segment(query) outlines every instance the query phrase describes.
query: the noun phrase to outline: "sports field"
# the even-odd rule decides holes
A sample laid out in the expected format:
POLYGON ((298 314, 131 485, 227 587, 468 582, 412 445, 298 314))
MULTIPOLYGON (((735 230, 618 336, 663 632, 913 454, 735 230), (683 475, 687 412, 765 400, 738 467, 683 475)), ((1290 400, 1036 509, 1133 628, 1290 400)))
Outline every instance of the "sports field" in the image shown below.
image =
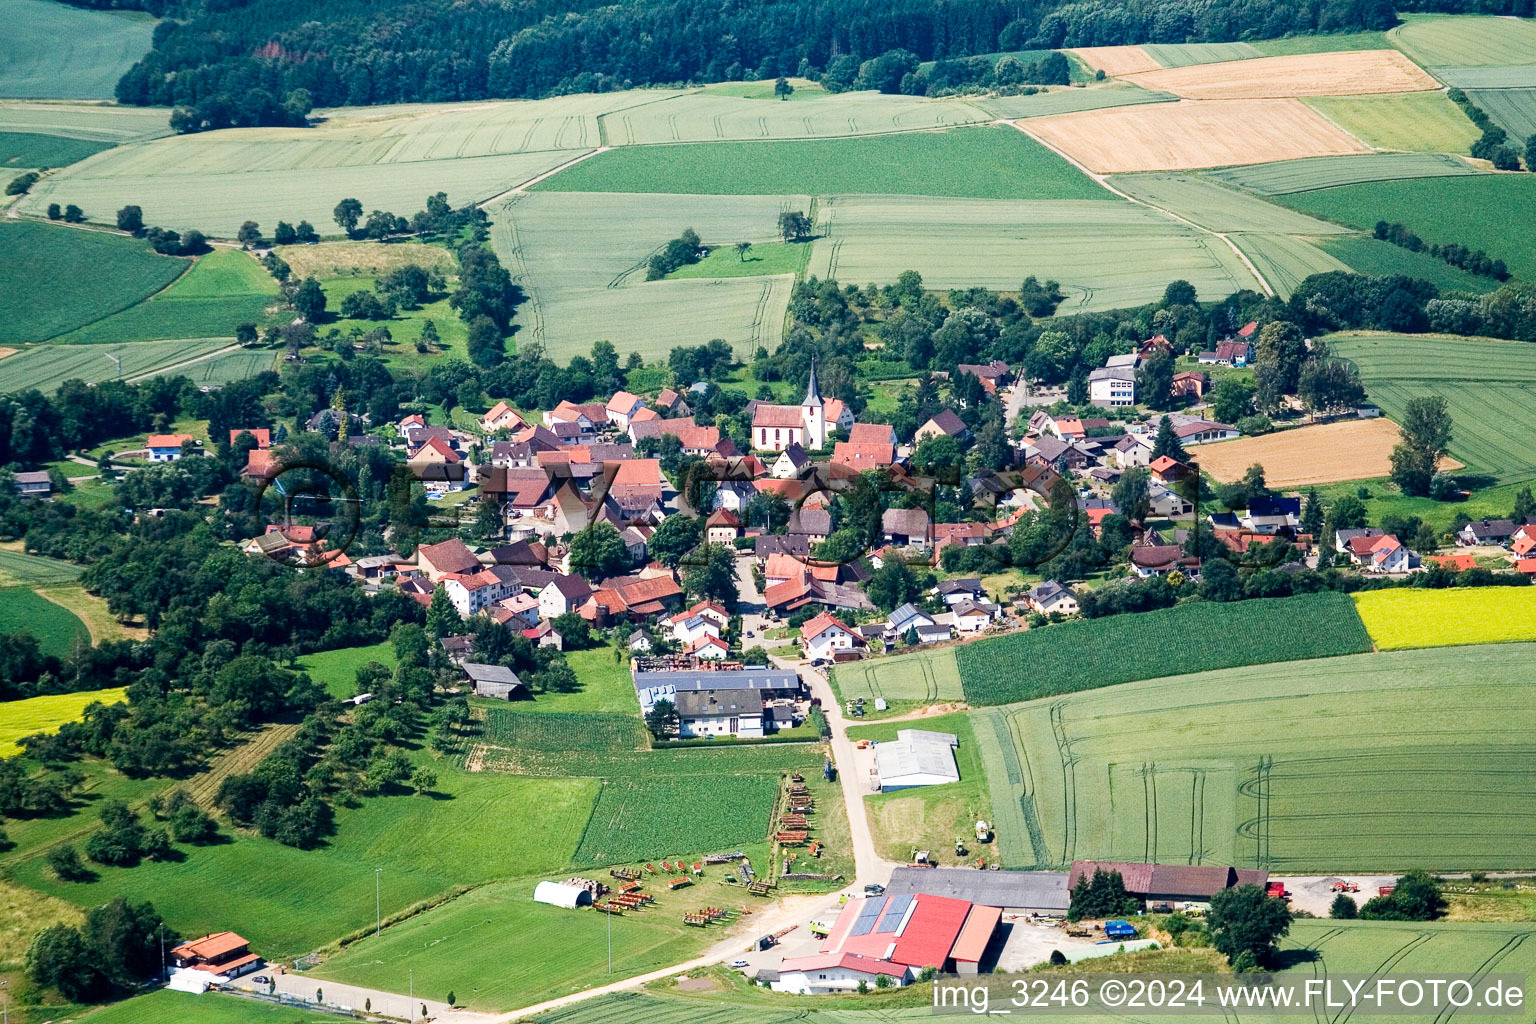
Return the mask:
POLYGON ((60 343, 88 345, 184 338, 234 337, 236 326, 247 321, 260 324, 271 319, 267 310, 277 303, 278 285, 253 257, 237 250, 220 247, 198 258, 189 271, 165 290, 132 307, 59 336, 60 343))
POLYGON ((42 597, 34 591, 23 586, 0 587, 0 632, 28 632, 37 638, 44 654, 62 658, 69 654, 78 640, 82 640, 89 646, 89 634, 83 622, 71 611, 42 597))
MULTIPOLYGON (((0 715, 0 757, 9 757, 21 751, 17 741, 24 737, 41 732, 55 732, 63 723, 79 720, 86 707, 92 703, 114 704, 123 701, 126 687, 108 689, 42 696, 7 702, 2 705, 4 713, 0 715)), ((14 595, 13 591, 0 591, 0 603, 8 603, 14 595)))
MULTIPOLYGON (((206 356, 231 345, 227 338, 172 341, 93 345, 38 345, 0 359, 0 390, 11 391, 35 388, 50 393, 67 379, 79 379, 90 382, 117 378, 120 374, 112 356, 122 360, 121 376, 128 379, 151 375, 184 362, 206 356)), ((201 363, 194 363, 183 371, 189 376, 195 375, 201 363)))
POLYGON ((1313 158, 1237 167, 1209 172, 1209 176, 1217 180, 1271 196, 1367 182, 1473 175, 1481 173, 1464 160, 1441 154, 1401 154, 1393 153, 1313 158))
POLYGON ((1288 660, 1323 658, 1370 650, 1370 641, 1347 595, 1323 593, 1290 598, 1250 600, 1232 603, 1192 603, 1161 610, 1071 621, 966 644, 955 649, 966 700, 977 706, 1030 700, 1148 678, 1288 660))
POLYGON ((1531 623, 1536 620, 1536 587, 1490 587, 1445 590, 1393 589, 1353 594, 1359 613, 1376 647, 1381 650, 1527 641, 1532 639, 1531 623))
POLYGON ((1439 91, 1429 92, 1355 96, 1321 96, 1308 99, 1307 104, 1369 146, 1385 150, 1465 154, 1481 134, 1462 110, 1439 91))
POLYGON ((1536 644, 1508 644, 1291 662, 1156 680, 977 712, 973 715, 999 832, 1030 836, 1032 846, 1010 866, 1059 865, 1079 858, 1258 866, 1287 871, 1520 868, 1528 856, 1526 836, 1536 822, 1536 778, 1528 769, 1536 710, 1524 696, 1525 681, 1536 666, 1536 644))
POLYGON ((189 269, 189 261, 155 254, 144 241, 117 235, 24 221, 0 221, 0 247, 8 256, 0 265, 0 304, 9 312, 0 323, 0 343, 40 342, 123 310, 162 289, 189 269), (61 290, 56 284, 67 280, 74 286, 61 290))
POLYGON ((1148 208, 1124 202, 1015 202, 845 195, 824 200, 818 205, 818 230, 824 236, 816 241, 808 273, 854 284, 894 282, 904 270, 918 270, 929 288, 961 288, 976 285, 1012 291, 1029 275, 1060 282, 1068 296, 1058 313, 1126 307, 1157 300, 1170 279, 1188 279, 1203 296, 1224 296, 1241 288, 1256 288, 1256 281, 1226 244, 1148 208))
POLYGON ((1439 83, 1394 49, 1280 56, 1152 70, 1129 76, 1135 84, 1190 99, 1256 99, 1313 96, 1335 96, 1436 90, 1439 83))
MULTIPOLYGON (((1355 419, 1310 426, 1202 446, 1194 458, 1200 468, 1221 483, 1239 480, 1250 465, 1264 465, 1266 482, 1273 487, 1290 488, 1387 476, 1390 471, 1390 453, 1401 437, 1396 424, 1385 418, 1355 419)), ((1441 463, 1445 470, 1460 468, 1460 464, 1448 458, 1441 463)))
POLYGON ((1532 403, 1529 390, 1536 381, 1536 370, 1526 344, 1439 336, 1344 333, 1329 336, 1334 355, 1354 361, 1369 396, 1389 416, 1400 416, 1409 398, 1435 394, 1446 398, 1452 421, 1451 453, 1472 469, 1508 482, 1536 477, 1536 461, 1526 440, 1536 425, 1536 404, 1532 403))
POLYGON ((155 18, 138 12, 91 10, 43 0, 0 0, 0 23, 7 27, 0 34, 0 96, 23 98, 112 99, 117 80, 150 49, 155 18))
POLYGON ((811 210, 809 196, 701 196, 536 192, 513 196, 493 214, 492 246, 530 300, 518 310, 519 341, 541 343, 553 359, 588 353, 593 342, 602 338, 651 359, 664 356, 676 345, 698 345, 720 337, 747 353, 760 344, 772 349, 778 343, 792 281, 788 276, 644 281, 643 263, 655 251, 690 226, 707 242, 772 241, 781 209, 811 210))
POLYGON ((1525 174, 1489 174, 1484 175, 1374 182, 1288 194, 1278 200, 1297 209, 1367 231, 1381 220, 1403 223, 1427 242, 1463 244, 1505 261, 1512 275, 1524 278, 1536 277, 1536 250, 1528 242, 1536 231, 1536 176, 1525 174))
POLYGON ((1468 91, 1468 98, 1484 111, 1514 139, 1525 139, 1536 133, 1536 88, 1498 88, 1468 91))
POLYGON ((839 697, 844 700, 863 697, 871 701, 879 696, 892 700, 936 701, 964 699, 953 646, 890 657, 875 658, 838 665, 832 671, 832 682, 839 697))
POLYGON ((1347 232, 1345 228, 1304 215, 1218 183, 1197 173, 1116 174, 1107 179, 1109 185, 1137 199, 1175 214, 1211 231, 1277 233, 1313 236, 1347 232))
POLYGON ((1113 199, 1065 161, 1022 134, 1002 125, 942 131, 801 142, 767 141, 709 145, 624 147, 597 155, 539 183, 536 191, 677 193, 711 195, 782 195, 844 193, 1028 199, 1113 199))
POLYGON ((1017 124, 1094 172, 1106 173, 1159 170, 1179 170, 1367 152, 1367 148, 1296 99, 1236 99, 1201 102, 1185 102, 1088 111, 1026 120, 1017 124))
POLYGON ((1388 33, 1391 42, 1425 67, 1527 65, 1536 63, 1536 23, 1529 19, 1474 16, 1406 15, 1402 24, 1388 33))
POLYGON ((1302 280, 1314 274, 1350 270, 1347 266, 1309 240, 1291 235, 1267 234, 1242 234, 1232 236, 1232 240, 1248 257, 1281 299, 1288 299, 1302 280))

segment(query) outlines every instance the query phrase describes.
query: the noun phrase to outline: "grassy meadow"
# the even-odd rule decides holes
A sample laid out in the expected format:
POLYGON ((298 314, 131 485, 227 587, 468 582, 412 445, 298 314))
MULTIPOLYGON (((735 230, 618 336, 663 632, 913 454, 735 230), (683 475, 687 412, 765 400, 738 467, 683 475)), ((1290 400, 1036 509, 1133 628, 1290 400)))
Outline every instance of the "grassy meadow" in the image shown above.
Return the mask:
MULTIPOLYGON (((126 687, 42 696, 7 702, 3 705, 5 714, 0 716, 0 757, 8 757, 19 752, 18 740, 35 733, 56 731, 64 723, 80 719, 85 708, 92 703, 114 704, 125 699, 126 687)), ((7 591, 0 593, 8 603, 13 594, 7 591)))
POLYGON ((357 694, 356 671, 368 662, 378 662, 393 671, 398 663, 392 644, 387 641, 372 645, 339 649, 309 654, 298 660, 298 668, 307 673, 316 682, 323 684, 330 695, 337 699, 347 699, 357 694))
MULTIPOLYGON (((575 855, 576 863, 599 866, 680 856, 692 859, 707 852, 732 849, 763 842, 768 833, 780 785, 778 776, 763 775, 725 775, 707 780, 688 776, 668 778, 611 778, 604 781, 598 800, 575 855)), ((803 767, 809 769, 815 758, 806 758, 803 767)))
POLYGON ((534 187, 542 191, 678 193, 712 195, 856 194, 861 193, 1019 199, 1113 199, 1063 159, 1011 127, 989 127, 803 142, 755 141, 716 145, 621 147, 581 162, 534 187))
POLYGON ((57 168, 69 165, 110 147, 109 143, 34 132, 16 132, 0 130, 0 168, 21 170, 26 169, 57 168))
POLYGON ((1000 833, 1030 837, 1031 849, 1004 855, 1009 866, 1054 865, 1081 858, 1260 866, 1283 872, 1517 868, 1524 864, 1524 835, 1536 813, 1536 787, 1527 768, 1535 712, 1523 695, 1524 680, 1536 664, 1536 644, 1508 644, 1330 658, 1179 676, 975 712, 973 719, 1000 833))
POLYGON ((668 275, 668 279, 727 278, 784 274, 797 275, 804 271, 812 251, 811 245, 804 243, 765 242, 754 244, 744 257, 737 252, 735 245, 727 243, 716 244, 705 258, 694 264, 686 264, 668 275))
POLYGON ((278 285, 250 254, 222 247, 199 257, 187 273, 162 292, 115 315, 93 322, 59 338, 65 344, 97 344, 172 339, 233 338, 237 326, 243 322, 264 323, 271 319, 266 311, 277 302, 278 285))
MULTIPOLYGON (((119 370, 114 358, 121 360, 121 376, 127 379, 149 376, 191 360, 201 360, 231 345, 229 338, 200 339, 117 344, 67 345, 48 344, 30 347, 0 360, 0 390, 17 391, 32 388, 51 392, 66 380, 77 379, 92 382, 118 378, 119 370)), ((198 362, 182 371, 189 376, 195 375, 202 363, 198 362)))
POLYGON ((111 100, 118 80, 150 47, 155 18, 141 12, 89 9, 39 0, 0 0, 0 20, 7 28, 0 36, 0 97, 111 100))
POLYGON ((1464 291, 1480 294, 1495 290, 1501 283, 1492 278, 1470 273, 1423 252, 1414 252, 1370 236, 1355 234, 1335 234, 1312 240, 1316 245, 1357 272, 1377 276, 1405 275, 1431 282, 1443 291, 1464 291))
POLYGON ((1002 704, 1103 687, 1134 680, 1267 663, 1321 658, 1370 650, 1370 641, 1346 594, 1326 593, 1289 598, 1251 600, 1227 604, 1198 602, 1150 612, 1071 621, 959 646, 955 653, 967 701, 974 705, 1002 704))
POLYGON ((944 647, 887 657, 879 657, 835 666, 831 671, 831 680, 835 691, 843 701, 863 696, 871 704, 876 697, 925 702, 963 699, 960 676, 956 661, 956 647, 944 647))
POLYGON ((336 1016, 289 1006, 281 1006, 214 992, 198 995, 162 989, 107 1006, 90 1014, 91 1024, 335 1024, 336 1016))
POLYGON ((0 301, 9 312, 0 325, 0 343, 34 342, 46 340, 127 309, 169 285, 189 269, 190 261, 155 254, 144 241, 113 234, 78 230, 26 221, 0 222, 0 248, 11 255, 0 266, 0 301), (75 282, 77 287, 57 289, 58 282, 75 282))
MULTIPOLYGON (((22 551, 0 550, 0 587, 16 585, 33 586, 48 586, 71 583, 79 579, 84 571, 82 567, 70 562, 28 554, 22 551)), ((86 467, 78 467, 83 473, 88 471, 86 467)))
POLYGON ((1442 93, 1431 92, 1309 98, 1306 103, 1362 141, 1377 149, 1417 152, 1465 154, 1481 134, 1462 110, 1442 93))
POLYGON ((1530 641, 1530 623, 1536 620, 1536 587, 1489 587, 1483 588, 1432 590, 1401 588, 1352 594, 1358 611, 1376 647, 1380 650, 1530 641))
POLYGON ((1466 66, 1490 67, 1529 65, 1536 50, 1536 23, 1531 20, 1483 16, 1410 15, 1387 35, 1392 43, 1420 64, 1433 69, 1466 66))
POLYGON ((33 590, 18 586, 0 589, 0 632, 28 632, 37 638, 44 654, 62 658, 69 653, 78 639, 83 638, 89 643, 89 634, 83 622, 71 611, 42 597, 33 590))

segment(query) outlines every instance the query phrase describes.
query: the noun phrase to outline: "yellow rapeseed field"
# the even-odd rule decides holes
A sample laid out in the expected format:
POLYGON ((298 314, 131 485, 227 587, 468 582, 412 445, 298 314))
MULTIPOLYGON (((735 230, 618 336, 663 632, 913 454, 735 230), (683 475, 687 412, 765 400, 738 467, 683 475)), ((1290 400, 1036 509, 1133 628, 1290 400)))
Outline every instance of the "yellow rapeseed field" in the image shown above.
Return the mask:
POLYGON ((94 702, 110 704, 125 700, 125 687, 36 697, 0 704, 0 757, 12 756, 20 751, 17 741, 21 738, 35 733, 56 731, 63 723, 79 719, 86 706, 94 702))
POLYGON ((1487 587, 1437 590, 1395 589, 1353 594, 1360 615, 1375 646, 1382 650, 1536 640, 1536 587, 1487 587))

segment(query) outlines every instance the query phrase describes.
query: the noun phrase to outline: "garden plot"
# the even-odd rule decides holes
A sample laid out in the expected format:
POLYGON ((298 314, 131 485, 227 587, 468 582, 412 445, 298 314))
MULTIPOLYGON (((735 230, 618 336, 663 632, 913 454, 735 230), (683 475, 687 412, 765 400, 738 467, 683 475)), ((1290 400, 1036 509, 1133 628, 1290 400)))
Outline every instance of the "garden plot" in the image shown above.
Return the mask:
POLYGON ((1088 111, 1019 121, 1018 126, 1095 172, 1105 173, 1159 170, 1179 170, 1369 152, 1369 148, 1295 99, 1241 99, 1165 104, 1088 111))
POLYGON ((519 343, 538 342, 558 361, 589 350, 593 341, 605 339, 650 358, 663 356, 675 346, 722 338, 743 350, 778 344, 792 280, 789 276, 646 281, 642 265, 649 255, 690 226, 711 245, 773 239, 780 209, 810 210, 807 196, 694 196, 537 192, 512 197, 493 213, 492 245, 531 300, 518 310, 519 343))
POLYGON ((931 100, 919 97, 893 96, 873 92, 831 93, 819 92, 800 102, 786 103, 774 99, 726 95, 710 91, 693 91, 602 115, 603 144, 617 146, 657 143, 827 138, 950 127, 989 121, 988 113, 960 99, 931 100))
POLYGON ((1156 301, 1170 279, 1188 279, 1203 296, 1214 298, 1257 284, 1235 254, 1221 241, 1180 224, 1154 210, 1124 202, 954 200, 919 197, 844 196, 823 200, 818 208, 818 231, 809 273, 859 285, 892 283, 903 270, 918 270, 929 288, 959 288, 975 285, 1013 291, 1027 275, 1059 281, 1070 297, 1058 312, 1110 309, 1156 301))
POLYGON ((1211 178, 1265 195, 1280 195, 1366 182, 1438 177, 1477 175, 1481 172, 1465 160, 1445 154, 1385 153, 1303 159, 1231 168, 1209 172, 1211 178))
POLYGON ((1144 682, 978 712, 973 722, 1000 833, 1028 836, 1031 844, 1005 860, 1008 866, 1059 865, 1083 858, 1267 867, 1286 872, 1525 867, 1536 814, 1536 777, 1528 769, 1536 710, 1523 692, 1536 665, 1536 644, 1506 644, 1441 650, 1369 654, 1221 671, 1144 682))
POLYGON ((1423 91, 1438 89, 1438 83, 1407 58, 1394 50, 1363 51, 1289 55, 1145 71, 1128 76, 1136 84, 1191 99, 1251 99, 1369 94, 1423 91))
MULTIPOLYGON (((1201 446, 1196 460, 1200 468, 1221 483, 1239 480, 1247 469, 1255 463, 1263 465, 1269 486, 1291 488, 1387 476, 1390 470, 1390 453, 1401 437, 1397 425, 1383 417, 1307 426, 1260 436, 1201 446)), ((1457 469, 1461 465, 1450 458, 1442 461, 1442 469, 1457 469)))

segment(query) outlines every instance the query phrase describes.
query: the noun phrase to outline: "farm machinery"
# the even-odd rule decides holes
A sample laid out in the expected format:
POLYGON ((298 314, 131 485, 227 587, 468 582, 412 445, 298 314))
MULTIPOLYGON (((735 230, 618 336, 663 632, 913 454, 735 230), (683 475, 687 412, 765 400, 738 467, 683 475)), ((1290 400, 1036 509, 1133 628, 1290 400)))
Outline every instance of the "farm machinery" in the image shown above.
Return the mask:
POLYGON ((983 819, 978 819, 975 825, 974 835, 977 842, 983 844, 992 842, 992 829, 990 823, 983 819))

